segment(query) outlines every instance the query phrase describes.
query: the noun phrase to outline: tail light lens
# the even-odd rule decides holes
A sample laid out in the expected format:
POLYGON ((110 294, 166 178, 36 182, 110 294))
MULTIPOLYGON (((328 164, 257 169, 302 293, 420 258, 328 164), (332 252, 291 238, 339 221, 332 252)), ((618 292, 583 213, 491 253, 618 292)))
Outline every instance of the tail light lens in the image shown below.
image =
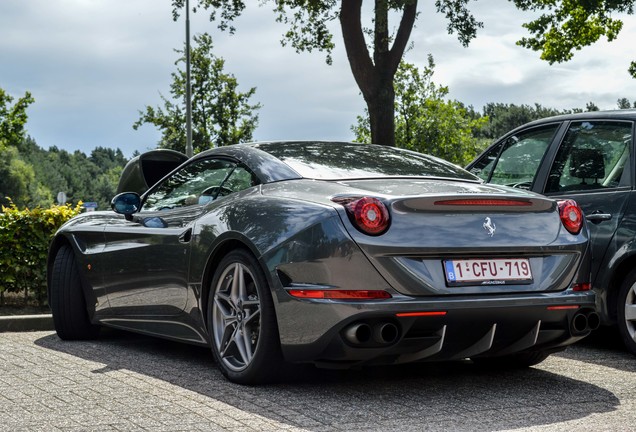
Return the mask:
POLYGON ((587 291, 591 290, 591 283, 587 282, 583 282, 585 283, 575 283, 572 287, 573 291, 587 291))
POLYGON ((580 232, 583 224, 583 212, 575 201, 569 199, 567 200, 562 200, 558 201, 559 212, 561 221, 568 232, 575 235, 580 232))
POLYGON ((344 206, 351 221, 357 229, 368 235, 379 235, 383 233, 388 229, 390 222, 390 216, 387 207, 379 199, 371 197, 351 198, 346 198, 338 197, 331 200, 344 206))
POLYGON ((392 297, 390 293, 380 290, 341 290, 337 289, 323 290, 313 290, 291 289, 287 291, 293 297, 305 299, 325 299, 348 300, 378 300, 389 299, 392 297))
POLYGON ((510 207, 531 206, 532 202, 525 200, 497 199, 483 199, 461 199, 443 200, 435 201, 434 205, 462 206, 503 206, 510 207))

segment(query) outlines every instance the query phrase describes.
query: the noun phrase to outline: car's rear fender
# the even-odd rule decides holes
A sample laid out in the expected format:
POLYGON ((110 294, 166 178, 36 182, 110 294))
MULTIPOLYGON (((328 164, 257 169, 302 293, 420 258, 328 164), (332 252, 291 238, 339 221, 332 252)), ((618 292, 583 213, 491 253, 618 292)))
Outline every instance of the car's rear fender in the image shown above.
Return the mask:
MULTIPOLYGON (((227 253, 237 248, 243 248, 249 251, 257 258, 270 285, 277 310, 281 301, 286 301, 289 297, 285 290, 286 286, 315 284, 319 286, 340 287, 350 289, 390 289, 387 283, 377 272, 346 232, 334 208, 305 201, 278 198, 251 196, 210 213, 197 222, 194 227, 192 241, 193 252, 190 267, 191 284, 200 286, 193 291, 200 291, 199 306, 203 314, 207 305, 209 287, 219 262, 227 253), (332 268, 341 268, 337 272, 332 268)), ((289 323, 279 323, 283 339, 289 323)))
POLYGON ((205 324, 205 327, 208 328, 207 316, 206 312, 210 293, 210 288, 218 265, 224 257, 232 251, 242 249, 249 251, 253 256, 258 257, 258 252, 248 238, 231 233, 227 233, 218 239, 216 246, 211 252, 204 269, 201 284, 195 284, 197 287, 194 292, 198 294, 197 303, 201 313, 201 318, 205 324))

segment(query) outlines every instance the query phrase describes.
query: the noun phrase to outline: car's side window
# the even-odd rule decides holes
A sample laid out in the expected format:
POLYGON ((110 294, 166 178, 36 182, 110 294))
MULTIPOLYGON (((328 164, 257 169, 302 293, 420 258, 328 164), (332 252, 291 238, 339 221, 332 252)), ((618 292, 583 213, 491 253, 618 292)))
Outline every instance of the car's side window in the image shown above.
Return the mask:
POLYGON ((215 186, 208 189, 199 197, 199 204, 205 204, 222 196, 226 196, 239 191, 246 189, 259 183, 255 175, 254 175, 246 168, 240 165, 237 165, 231 170, 223 181, 219 187, 215 186))
POLYGON ((172 175, 152 190, 145 200, 143 207, 143 211, 157 211, 177 208, 205 203, 216 198, 221 192, 221 185, 228 178, 238 164, 226 160, 208 159, 202 159, 187 166, 172 175))
POLYGON ((506 185, 525 189, 529 189, 533 183, 543 157, 559 126, 559 123, 523 131, 507 138, 498 145, 493 147, 483 156, 481 160, 472 167, 471 171, 487 182, 506 185))
POLYGON ((239 165, 232 172, 222 185, 226 189, 232 192, 237 192, 258 184, 258 181, 254 175, 249 171, 245 168, 239 165))
POLYGON ((568 129, 551 168, 546 187, 545 193, 597 190, 621 186, 621 181, 625 167, 629 163, 632 138, 632 122, 583 121, 572 123, 568 129))

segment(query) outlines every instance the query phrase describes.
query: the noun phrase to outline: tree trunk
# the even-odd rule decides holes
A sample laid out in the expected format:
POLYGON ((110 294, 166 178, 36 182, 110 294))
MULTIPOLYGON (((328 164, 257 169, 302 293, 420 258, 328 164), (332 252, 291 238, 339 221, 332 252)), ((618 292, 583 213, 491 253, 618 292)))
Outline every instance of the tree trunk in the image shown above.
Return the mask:
POLYGON ((391 79, 377 86, 376 93, 373 98, 368 100, 365 96, 369 113, 370 127, 372 143, 390 146, 395 146, 395 119, 394 106, 395 96, 392 76, 391 79))
POLYGON ((394 92, 393 83, 394 77, 402 57, 416 18, 417 0, 405 1, 401 22, 393 41, 393 45, 389 50, 388 17, 388 0, 375 0, 375 9, 374 50, 372 59, 366 44, 361 19, 361 12, 362 0, 341 0, 340 19, 344 43, 351 69, 355 79, 367 104, 369 114, 372 142, 384 145, 395 146, 394 92))

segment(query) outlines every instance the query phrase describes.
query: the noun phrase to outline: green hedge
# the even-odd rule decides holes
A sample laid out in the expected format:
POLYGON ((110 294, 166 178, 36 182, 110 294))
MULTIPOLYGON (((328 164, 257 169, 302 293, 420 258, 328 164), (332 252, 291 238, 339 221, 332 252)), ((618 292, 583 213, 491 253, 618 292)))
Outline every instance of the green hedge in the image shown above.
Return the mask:
POLYGON ((56 206, 46 209, 36 208, 32 210, 28 209, 19 210, 12 202, 8 208, 3 206, 0 215, 0 292, 4 298, 4 292, 23 292, 26 300, 30 298, 37 300, 39 304, 44 304, 46 297, 46 264, 49 245, 54 234, 63 223, 80 213, 81 209, 81 203, 74 207, 68 205, 56 206))

